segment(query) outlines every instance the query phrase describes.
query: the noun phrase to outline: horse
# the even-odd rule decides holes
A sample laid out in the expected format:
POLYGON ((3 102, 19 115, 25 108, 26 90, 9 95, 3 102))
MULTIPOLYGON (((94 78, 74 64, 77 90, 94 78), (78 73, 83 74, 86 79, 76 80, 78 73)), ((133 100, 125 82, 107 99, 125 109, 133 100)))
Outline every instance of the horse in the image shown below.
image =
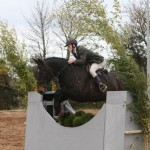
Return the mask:
POLYGON ((107 91, 115 91, 119 91, 123 90, 123 86, 114 72, 107 72, 106 70, 100 69, 96 71, 99 75, 103 83, 107 85, 107 90, 106 92, 104 92, 100 91, 98 86, 93 79, 89 72, 87 72, 85 65, 81 66, 73 64, 68 64, 68 63, 67 59, 55 57, 51 57, 43 60, 39 59, 34 59, 34 60, 38 66, 36 78, 37 80, 37 90, 40 94, 44 94, 47 90, 47 87, 51 80, 55 77, 57 77, 59 81, 60 87, 60 89, 56 90, 55 94, 54 107, 57 111, 59 107, 60 108, 61 104, 64 100, 69 99, 79 102, 93 102, 104 101, 106 100, 106 96, 107 91))

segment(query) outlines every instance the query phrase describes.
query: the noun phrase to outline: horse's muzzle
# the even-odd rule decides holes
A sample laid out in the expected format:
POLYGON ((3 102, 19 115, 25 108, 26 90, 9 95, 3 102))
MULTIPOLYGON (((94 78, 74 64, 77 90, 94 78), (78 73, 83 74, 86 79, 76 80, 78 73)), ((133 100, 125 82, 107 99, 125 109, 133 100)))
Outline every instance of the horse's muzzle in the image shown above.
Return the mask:
POLYGON ((42 96, 47 90, 45 87, 41 86, 37 86, 37 92, 41 94, 42 96))

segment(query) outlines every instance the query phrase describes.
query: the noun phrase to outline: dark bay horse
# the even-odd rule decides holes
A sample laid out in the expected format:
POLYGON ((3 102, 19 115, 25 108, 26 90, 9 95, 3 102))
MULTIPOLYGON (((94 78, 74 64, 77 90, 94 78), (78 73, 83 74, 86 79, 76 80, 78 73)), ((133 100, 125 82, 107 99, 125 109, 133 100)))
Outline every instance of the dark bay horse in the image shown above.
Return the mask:
MULTIPOLYGON (((68 98, 79 102, 90 102, 105 101, 106 99, 106 92, 101 92, 98 87, 98 86, 95 82, 90 74, 86 71, 85 66, 80 66, 73 64, 68 64, 67 60, 62 58, 61 58, 54 57, 43 60, 37 59, 39 60, 34 60, 37 64, 38 65, 37 78, 37 90, 40 94, 44 94, 46 91, 47 86, 49 83, 53 78, 53 77, 57 77, 59 80, 59 82, 61 89, 57 90, 56 93, 57 97, 56 97, 54 106, 56 107, 60 106, 60 103, 68 98)), ((107 91, 118 91, 123 90, 121 83, 113 72, 105 72, 101 71, 101 73, 100 77, 102 80, 107 86, 108 87, 107 91)))

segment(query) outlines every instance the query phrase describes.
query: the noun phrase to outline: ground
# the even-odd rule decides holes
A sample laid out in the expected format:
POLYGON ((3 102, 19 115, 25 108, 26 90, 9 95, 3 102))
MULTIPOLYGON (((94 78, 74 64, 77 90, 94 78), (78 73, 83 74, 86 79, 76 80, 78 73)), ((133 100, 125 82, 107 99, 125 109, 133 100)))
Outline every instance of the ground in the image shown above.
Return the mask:
MULTIPOLYGON (((25 139, 25 135, 26 119, 26 112, 22 110, 20 111, 16 110, 18 111, 0 111, 0 150, 24 150, 25 139)), ((95 114, 96 114, 98 110, 88 109, 87 109, 83 111, 88 112, 95 114)))
MULTIPOLYGON (((22 110, 18 110, 16 111, 0 111, 0 150, 24 150, 25 139, 25 135, 26 119, 26 112, 22 110)), ((95 114, 99 110, 87 109, 86 108, 85 112, 89 112, 95 114)))
POLYGON ((25 111, 0 111, 0 150, 24 150, 25 136, 25 127, 26 115, 25 111))

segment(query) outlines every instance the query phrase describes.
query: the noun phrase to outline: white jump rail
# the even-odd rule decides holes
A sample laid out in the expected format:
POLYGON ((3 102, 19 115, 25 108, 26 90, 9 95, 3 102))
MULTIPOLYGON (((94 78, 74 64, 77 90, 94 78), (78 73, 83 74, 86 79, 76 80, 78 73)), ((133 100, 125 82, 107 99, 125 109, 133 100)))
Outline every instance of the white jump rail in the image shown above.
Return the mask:
POLYGON ((143 135, 139 132, 132 134, 127 134, 126 131, 139 130, 135 124, 131 121, 132 114, 128 111, 126 111, 126 104, 130 103, 131 99, 130 94, 126 91, 111 91, 107 93, 107 99, 106 104, 104 104, 102 108, 96 115, 96 116, 87 123, 79 127, 71 128, 62 126, 55 122, 51 116, 47 113, 43 106, 42 101, 42 96, 34 91, 29 93, 27 113, 26 135, 25 142, 25 150, 128 150, 132 149, 137 150, 142 150, 144 146, 143 145, 143 135))

